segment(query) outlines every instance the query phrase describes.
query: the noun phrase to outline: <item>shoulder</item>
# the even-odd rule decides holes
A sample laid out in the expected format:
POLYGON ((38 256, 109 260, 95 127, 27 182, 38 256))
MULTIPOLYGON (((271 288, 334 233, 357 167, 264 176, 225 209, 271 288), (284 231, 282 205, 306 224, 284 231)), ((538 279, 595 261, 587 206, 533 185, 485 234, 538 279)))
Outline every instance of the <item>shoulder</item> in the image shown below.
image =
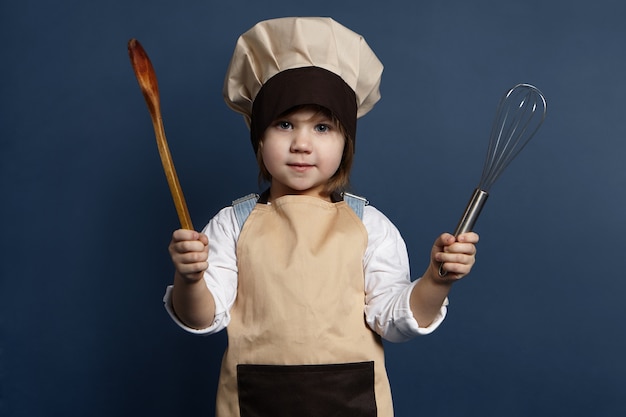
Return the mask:
POLYGON ((379 210, 375 207, 371 205, 367 205, 364 209, 363 218, 363 222, 367 225, 374 227, 395 227, 389 218, 379 210))
POLYGON ((211 220, 212 222, 216 222, 224 224, 236 223, 236 219, 233 206, 227 206, 221 209, 211 220))
POLYGON ((224 236, 229 236, 236 239, 239 234, 239 227, 233 206, 228 206, 221 209, 209 222, 204 231, 210 238, 220 235, 224 236))
POLYGON ((397 228, 390 219, 372 205, 365 206, 362 220, 368 233, 370 244, 374 243, 378 244, 386 240, 391 240, 395 241, 399 239, 402 239, 400 233, 397 228))
MULTIPOLYGON (((398 270, 403 270, 408 269, 408 255, 405 242, 398 229, 389 218, 376 208, 369 205, 365 207, 363 218, 363 223, 367 231, 368 237, 368 242, 366 251, 364 257, 364 266, 366 271, 366 275, 370 276, 372 271, 382 271, 391 269, 398 270)), ((404 276, 404 272, 400 275, 404 276)))

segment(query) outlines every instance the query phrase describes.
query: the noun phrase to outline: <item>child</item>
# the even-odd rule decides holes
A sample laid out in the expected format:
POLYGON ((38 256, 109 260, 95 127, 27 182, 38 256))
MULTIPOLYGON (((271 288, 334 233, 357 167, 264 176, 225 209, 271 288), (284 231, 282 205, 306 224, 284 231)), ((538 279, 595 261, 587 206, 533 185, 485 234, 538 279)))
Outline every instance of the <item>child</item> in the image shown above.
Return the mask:
POLYGON ((476 233, 467 233, 457 237, 444 233, 434 243, 429 267, 421 278, 411 283, 406 245, 392 222, 361 198, 345 193, 354 152, 357 118, 369 111, 378 100, 382 66, 362 37, 328 18, 280 18, 259 23, 239 38, 226 76, 224 92, 228 105, 245 116, 262 176, 271 187, 259 197, 246 197, 219 211, 202 232, 175 230, 169 249, 175 268, 174 286, 168 287, 164 300, 169 313, 180 326, 193 333, 210 334, 228 327, 228 347, 223 359, 217 398, 217 416, 389 416, 393 415, 391 395, 384 364, 382 338, 396 342, 432 332, 445 318, 448 293, 453 283, 470 272, 475 259, 476 233), (440 264, 448 272, 444 277, 438 274, 440 264))

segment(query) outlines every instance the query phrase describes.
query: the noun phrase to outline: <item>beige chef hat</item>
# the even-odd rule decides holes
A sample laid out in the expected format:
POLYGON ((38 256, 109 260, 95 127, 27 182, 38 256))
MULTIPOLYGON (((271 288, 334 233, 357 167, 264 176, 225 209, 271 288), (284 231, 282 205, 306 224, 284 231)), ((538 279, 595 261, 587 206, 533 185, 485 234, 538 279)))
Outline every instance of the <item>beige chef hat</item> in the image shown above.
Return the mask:
POLYGON ((362 37, 330 18, 316 17, 290 17, 262 21, 239 37, 225 79, 223 92, 226 103, 232 109, 242 114, 250 127, 252 144, 256 152, 261 135, 275 118, 298 105, 315 104, 328 108, 339 120, 354 141, 356 132, 356 119, 367 113, 380 98, 379 88, 383 66, 362 37))

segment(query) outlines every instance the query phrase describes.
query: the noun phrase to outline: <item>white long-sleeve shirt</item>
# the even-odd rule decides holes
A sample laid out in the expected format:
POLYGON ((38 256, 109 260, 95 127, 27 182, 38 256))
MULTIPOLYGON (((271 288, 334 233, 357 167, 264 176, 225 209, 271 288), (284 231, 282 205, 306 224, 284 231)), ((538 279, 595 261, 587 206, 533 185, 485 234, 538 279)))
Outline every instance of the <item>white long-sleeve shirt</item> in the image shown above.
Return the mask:
MULTIPOLYGON (((404 342, 416 336, 429 334, 437 328, 445 318, 448 303, 446 299, 434 321, 426 328, 419 327, 410 309, 410 295, 415 282, 411 282, 408 256, 405 243, 399 232, 390 220, 374 207, 369 205, 365 207, 362 219, 368 234, 368 243, 363 260, 365 283, 365 301, 364 310, 366 321, 371 329, 387 340, 393 342, 404 342)), ((232 206, 221 210, 202 231, 209 237, 209 267, 204 275, 204 279, 215 300, 215 318, 211 326, 204 329, 194 329, 187 326, 176 317, 171 302, 172 285, 167 288, 164 299, 166 309, 174 321, 188 332, 199 334, 212 334, 224 329, 230 321, 230 310, 234 303, 237 293, 237 270, 236 247, 240 230, 232 206)))

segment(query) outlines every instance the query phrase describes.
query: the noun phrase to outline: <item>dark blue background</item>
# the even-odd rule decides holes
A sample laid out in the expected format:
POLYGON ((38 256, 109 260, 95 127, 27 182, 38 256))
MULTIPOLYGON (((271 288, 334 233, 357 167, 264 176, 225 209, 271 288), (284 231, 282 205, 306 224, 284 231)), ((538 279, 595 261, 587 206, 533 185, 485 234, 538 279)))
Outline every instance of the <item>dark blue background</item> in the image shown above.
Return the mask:
POLYGON ((574 1, 435 1, 219 1, 55 1, 11 0, 0 3, 0 69, 1 217, 0 416, 211 416, 224 335, 201 337, 184 334, 166 315, 160 299, 173 274, 166 247, 178 221, 161 168, 150 119, 127 57, 126 42, 135 36, 148 51, 158 75, 167 136, 196 228, 201 228, 224 204, 257 188, 256 168, 244 122, 221 101, 222 80, 237 36, 261 19, 294 15, 327 15, 364 35, 385 65, 381 103, 360 122, 353 182, 355 191, 364 195, 395 222, 407 240, 415 277, 426 267, 431 242, 441 231, 453 229, 479 177, 497 101, 508 88, 522 81, 537 85, 547 96, 549 115, 538 135, 497 182, 476 228, 482 238, 475 272, 453 289, 448 320, 434 335, 387 348, 388 365, 398 416, 626 416, 623 394, 626 381, 625 282, 626 121, 625 3, 619 0, 574 1))

